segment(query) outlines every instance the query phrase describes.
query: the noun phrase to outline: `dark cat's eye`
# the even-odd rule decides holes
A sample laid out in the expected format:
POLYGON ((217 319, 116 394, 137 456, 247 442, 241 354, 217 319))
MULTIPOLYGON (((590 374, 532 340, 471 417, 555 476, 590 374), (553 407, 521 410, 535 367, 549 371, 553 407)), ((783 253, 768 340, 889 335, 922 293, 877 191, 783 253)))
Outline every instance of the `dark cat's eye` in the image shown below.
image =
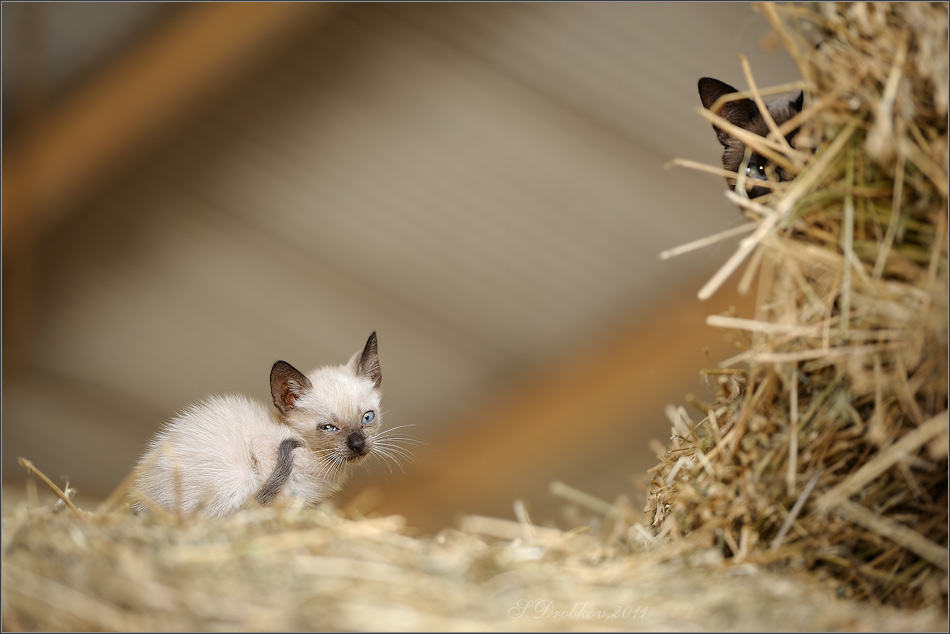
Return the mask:
POLYGON ((322 431, 328 432, 339 431, 338 427, 332 424, 324 424, 317 427, 322 431))
POLYGON ((746 174, 754 179, 759 180, 767 180, 766 169, 765 164, 759 164, 755 165, 749 164, 746 168, 746 174))
POLYGON ((362 420, 362 424, 367 425, 373 422, 375 418, 375 412, 371 411, 367 411, 363 416, 362 420))

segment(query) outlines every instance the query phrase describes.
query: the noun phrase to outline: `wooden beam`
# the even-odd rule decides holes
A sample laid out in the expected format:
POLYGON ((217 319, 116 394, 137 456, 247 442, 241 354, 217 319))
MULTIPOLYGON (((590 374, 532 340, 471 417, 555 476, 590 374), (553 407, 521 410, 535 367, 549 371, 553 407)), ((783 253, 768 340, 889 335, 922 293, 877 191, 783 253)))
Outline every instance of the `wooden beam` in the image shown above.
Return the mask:
POLYGON ((754 300, 725 288, 705 303, 696 299, 694 288, 669 297, 668 301, 651 309, 647 318, 640 317, 618 327, 584 349, 562 358, 554 365, 464 420, 452 422, 458 432, 416 450, 417 460, 404 477, 374 479, 373 486, 382 494, 375 512, 404 515, 412 526, 428 531, 451 525, 459 514, 470 513, 511 493, 513 483, 522 481, 530 474, 545 473, 557 478, 564 465, 617 458, 617 449, 608 446, 619 438, 638 434, 637 425, 647 421, 665 420, 665 402, 658 402, 673 390, 682 400, 697 384, 683 385, 681 394, 671 382, 677 377, 692 375, 709 366, 702 353, 707 348, 714 362, 735 353, 734 344, 727 343, 724 330, 706 326, 706 315, 723 313, 733 305, 740 314, 751 314, 754 300), (632 420, 630 412, 642 412, 642 421, 632 420))
POLYGON ((24 251, 50 226, 144 151, 158 142, 171 128, 208 99, 215 96, 257 62, 284 45, 289 38, 329 14, 338 4, 299 2, 228 2, 224 3, 186 3, 157 30, 141 40, 60 103, 39 114, 37 123, 4 146, 2 203, 3 261, 24 251))

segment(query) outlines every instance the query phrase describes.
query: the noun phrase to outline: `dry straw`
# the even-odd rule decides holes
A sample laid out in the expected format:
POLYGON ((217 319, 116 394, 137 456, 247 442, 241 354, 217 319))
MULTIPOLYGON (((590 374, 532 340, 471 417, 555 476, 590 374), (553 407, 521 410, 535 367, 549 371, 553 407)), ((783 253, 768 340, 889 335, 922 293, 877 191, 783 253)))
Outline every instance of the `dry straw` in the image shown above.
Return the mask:
POLYGON ((558 483, 555 493, 602 514, 607 520, 596 530, 566 532, 532 525, 522 504, 516 506, 517 521, 469 515, 458 529, 446 529, 433 536, 416 536, 398 516, 373 518, 351 517, 330 505, 299 512, 276 508, 252 508, 228 517, 206 520, 165 515, 134 516, 126 511, 100 509, 77 516, 62 505, 56 510, 4 506, 2 538, 2 625, 4 631, 595 631, 863 630, 922 631, 944 628, 946 616, 934 610, 908 612, 830 599, 825 591, 797 575, 775 576, 756 566, 723 566, 721 553, 706 548, 683 552, 674 545, 659 546, 643 527, 632 523, 635 514, 627 504, 610 505, 558 483))
MULTIPOLYGON (((744 263, 743 290, 759 279, 755 319, 711 315, 707 323, 732 330, 742 351, 708 374, 717 387, 715 403, 694 403, 704 418, 695 424, 682 410, 675 414, 672 446, 654 469, 648 508, 655 531, 676 541, 718 546, 732 560, 811 570, 834 579, 842 594, 910 608, 946 604, 948 553, 947 279, 948 145, 948 5, 944 3, 818 3, 760 6, 801 70, 806 100, 802 113, 776 131, 778 139, 800 125, 794 149, 776 141, 745 138, 754 151, 777 158, 798 177, 756 201, 728 192, 752 222, 736 253, 699 293, 707 298, 744 263)), ((753 99, 760 100, 748 65, 742 60, 753 99)), ((706 111, 704 117, 726 129, 729 123, 706 111)))

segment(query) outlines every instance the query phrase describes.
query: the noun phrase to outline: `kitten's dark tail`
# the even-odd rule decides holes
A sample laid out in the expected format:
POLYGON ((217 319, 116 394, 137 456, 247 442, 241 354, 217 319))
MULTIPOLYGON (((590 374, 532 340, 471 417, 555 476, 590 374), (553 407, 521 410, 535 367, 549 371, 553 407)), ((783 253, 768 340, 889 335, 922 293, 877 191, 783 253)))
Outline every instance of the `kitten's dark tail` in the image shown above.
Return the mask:
POLYGON ((293 450, 303 445, 298 439, 288 438, 281 442, 278 448, 277 461, 273 471, 261 487, 256 496, 257 502, 262 505, 266 505, 274 499, 292 473, 294 458, 293 450))

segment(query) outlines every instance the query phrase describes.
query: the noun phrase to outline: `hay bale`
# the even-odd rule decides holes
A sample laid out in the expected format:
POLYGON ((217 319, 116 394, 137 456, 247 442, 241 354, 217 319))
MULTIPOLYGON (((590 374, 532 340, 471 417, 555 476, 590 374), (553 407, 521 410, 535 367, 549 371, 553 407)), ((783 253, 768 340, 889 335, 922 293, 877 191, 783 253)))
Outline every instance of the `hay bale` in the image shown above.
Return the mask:
POLYGON ((434 536, 414 536, 400 517, 348 518, 332 506, 296 512, 272 508, 251 509, 222 519, 135 516, 125 511, 72 512, 32 506, 3 505, 2 627, 4 631, 591 631, 865 630, 920 631, 945 629, 946 617, 935 610, 912 613, 836 600, 796 576, 777 577, 754 565, 722 567, 720 555, 707 550, 680 556, 671 546, 655 552, 626 554, 616 543, 593 534, 536 528, 527 523, 469 516, 459 529, 447 529, 434 536))
POLYGON ((705 291, 708 295, 745 258, 750 262, 742 282, 747 288, 758 275, 757 315, 752 319, 713 315, 709 323, 733 329, 743 352, 708 373, 716 384, 716 402, 697 405, 704 418, 696 424, 681 410, 674 415, 674 442, 655 468, 647 511, 657 532, 677 541, 719 547, 730 558, 816 572, 836 580, 843 595, 912 608, 947 604, 948 306, 947 212, 948 206, 948 6, 944 3, 816 3, 760 6, 801 69, 807 105, 790 127, 802 125, 795 148, 772 144, 799 176, 763 200, 729 195, 758 226, 705 291))

